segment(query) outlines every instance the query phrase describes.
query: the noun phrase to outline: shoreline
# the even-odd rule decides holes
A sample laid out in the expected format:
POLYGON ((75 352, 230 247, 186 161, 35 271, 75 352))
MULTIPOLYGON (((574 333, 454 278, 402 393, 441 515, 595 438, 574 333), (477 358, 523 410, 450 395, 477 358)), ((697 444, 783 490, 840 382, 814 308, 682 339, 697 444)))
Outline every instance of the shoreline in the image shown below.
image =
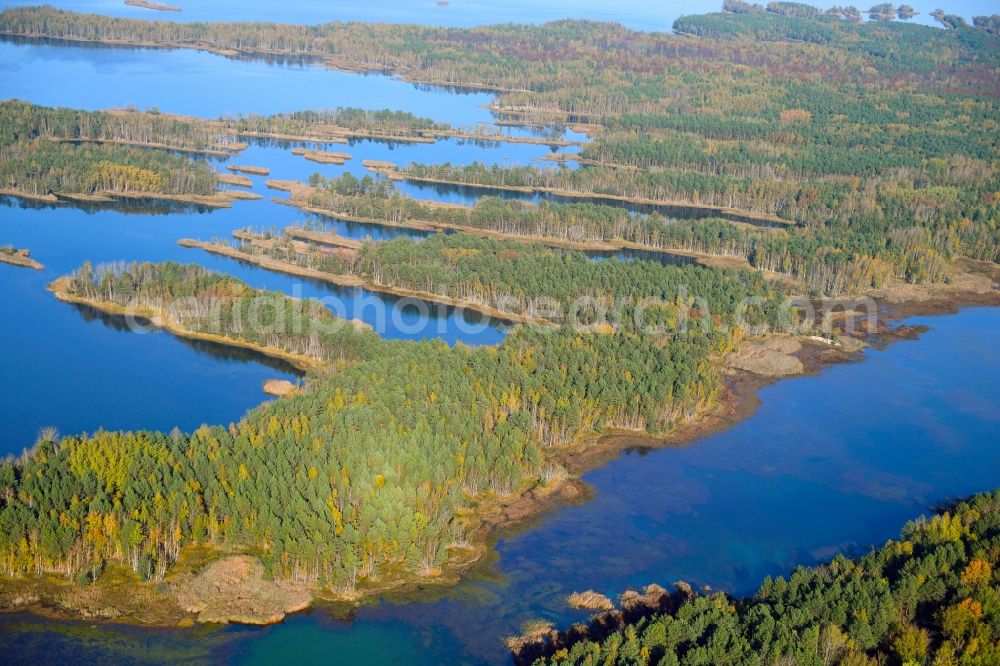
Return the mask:
MULTIPOLYGON (((725 386, 712 408, 665 434, 651 434, 618 430, 598 436, 582 437, 573 444, 553 450, 548 461, 563 465, 570 475, 547 482, 528 483, 507 497, 486 496, 457 518, 470 527, 468 543, 453 548, 446 564, 439 570, 420 575, 398 577, 350 590, 310 590, 311 602, 286 611, 293 612, 326 603, 358 605, 374 601, 386 594, 417 592, 431 584, 435 591, 458 582, 470 569, 486 561, 498 538, 573 502, 587 501, 594 491, 578 477, 609 462, 626 449, 639 448, 650 450, 694 445, 702 438, 728 429, 752 416, 760 405, 759 390, 783 379, 817 375, 827 367, 842 363, 864 362, 864 351, 847 351, 801 338, 802 348, 795 355, 803 364, 803 371, 781 377, 757 375, 745 370, 734 370, 725 375, 725 386)), ((163 603, 177 601, 168 591, 191 575, 192 565, 182 556, 164 583, 127 582, 124 589, 154 599, 138 609, 112 617, 87 616, 69 609, 44 604, 35 589, 43 579, 10 579, 13 589, 6 594, 28 602, 8 604, 0 612, 25 612, 57 621, 86 619, 94 621, 152 627, 192 627, 193 613, 177 607, 162 607, 163 603), (160 613, 150 621, 139 615, 144 615, 160 613)), ((887 322, 896 323, 909 317, 953 314, 967 307, 1000 306, 1000 290, 995 288, 989 293, 943 292, 928 300, 880 304, 882 320, 873 339, 879 348, 900 340, 917 340, 922 329, 906 326, 888 327, 887 322)), ((252 624, 280 623, 285 612, 252 624)), ((74 588, 62 578, 56 586, 67 591, 74 588)), ((219 562, 243 555, 227 552, 219 562)))
POLYGON ((113 139, 85 138, 68 138, 48 136, 46 140, 56 143, 84 144, 114 145, 162 150, 180 153, 228 158, 237 155, 245 149, 246 145, 234 144, 234 149, 210 148, 192 148, 154 142, 133 141, 113 139))
MULTIPOLYGON (((600 436, 593 445, 567 450, 557 459, 570 473, 581 474, 598 468, 627 449, 640 448, 651 450, 695 444, 700 439, 726 430, 753 416, 760 404, 758 394, 761 389, 784 380, 819 375, 828 367, 846 363, 864 362, 866 347, 882 349, 898 341, 917 340, 924 331, 918 327, 900 325, 900 321, 922 316, 949 316, 968 308, 987 307, 1000 307, 1000 287, 995 286, 993 291, 988 293, 961 291, 940 294, 928 299, 897 302, 880 301, 878 327, 875 333, 867 336, 851 335, 854 339, 867 338, 872 341, 856 351, 850 351, 815 342, 811 337, 799 338, 803 347, 792 355, 802 362, 802 371, 789 374, 770 376, 736 368, 720 363, 721 367, 729 369, 722 395, 714 408, 694 421, 662 435, 619 431, 600 436)), ((994 270, 1000 277, 1000 267, 994 270)))
POLYGON ((36 194, 8 188, 0 188, 0 196, 10 196, 26 200, 54 204, 91 203, 97 204, 118 202, 122 200, 148 200, 167 203, 176 203, 198 205, 214 208, 231 208, 233 201, 263 198, 259 194, 218 189, 214 195, 180 195, 144 192, 130 192, 126 193, 110 192, 102 192, 90 194, 80 193, 64 193, 36 194))
POLYGON ((613 252, 630 250, 689 259, 702 266, 711 267, 754 269, 745 258, 735 255, 713 254, 678 248, 665 248, 619 239, 577 241, 546 236, 534 236, 504 232, 465 225, 414 219, 400 222, 351 215, 309 205, 294 198, 296 194, 301 195, 309 186, 293 181, 268 181, 267 187, 292 193, 293 199, 271 199, 276 203, 293 207, 302 211, 349 222, 418 231, 453 231, 481 237, 527 244, 537 243, 548 247, 585 252, 613 252))
POLYGON ((330 68, 351 73, 383 73, 395 71, 384 67, 351 61, 328 54, 303 51, 283 51, 260 49, 237 49, 221 48, 208 42, 194 41, 150 41, 127 39, 102 39, 42 33, 30 33, 11 31, 0 31, 0 37, 10 37, 35 40, 60 41, 75 43, 97 44, 117 48, 183 49, 201 51, 232 58, 245 57, 265 57, 298 58, 315 60, 317 64, 324 65, 330 68))
MULTIPOLYGON (((240 130, 225 130, 240 138, 263 139, 303 143, 345 144, 352 140, 367 140, 391 143, 434 144, 438 139, 520 144, 544 145, 554 147, 569 147, 582 146, 586 143, 564 139, 547 139, 536 137, 521 137, 504 134, 483 134, 456 129, 442 130, 414 130, 415 134, 396 134, 376 130, 352 129, 345 127, 328 128, 325 133, 303 134, 289 134, 269 132, 256 132, 240 130)), ((206 120, 185 116, 176 116, 180 119, 203 123, 215 123, 218 121, 206 120)), ((514 124, 510 126, 531 126, 514 124)))
POLYGON ((574 118, 588 118, 593 121, 607 116, 603 113, 575 111, 571 112, 556 108, 546 107, 511 106, 507 107, 501 106, 494 103, 482 107, 501 115, 516 116, 545 117, 558 117, 575 125, 596 125, 600 123, 575 122, 570 119, 574 118))
POLYGON ((642 206, 655 206, 685 208, 717 212, 721 215, 729 215, 747 220, 754 220, 783 228, 798 226, 797 222, 766 213, 761 213, 740 209, 678 200, 654 199, 638 196, 621 195, 569 190, 547 186, 489 185, 443 179, 426 176, 414 176, 406 173, 395 166, 391 167, 384 164, 375 165, 366 165, 371 172, 385 176, 391 180, 433 184, 461 187, 513 192, 528 194, 547 194, 560 197, 594 200, 606 200, 642 206))
POLYGON ((277 348, 260 345, 244 340, 216 334, 193 331, 169 319, 164 312, 146 308, 130 308, 107 302, 94 300, 72 294, 65 290, 65 278, 59 278, 48 285, 47 289, 61 302, 77 305, 84 305, 107 314, 130 317, 137 317, 148 320, 152 326, 166 331, 178 337, 193 340, 212 342, 222 345, 254 351, 268 357, 284 361, 302 372, 325 367, 325 363, 313 357, 298 354, 277 348))
POLYGON ((194 248, 246 262, 266 269, 291 275, 315 279, 344 287, 359 287, 369 291, 402 298, 408 298, 471 311, 512 324, 534 324, 548 326, 553 324, 541 318, 502 311, 487 305, 433 293, 380 284, 360 277, 333 273, 308 268, 266 257, 259 257, 228 246, 186 238, 178 241, 179 245, 186 248, 194 248))
MULTIPOLYGON (((568 147, 585 146, 586 142, 575 141, 564 139, 547 139, 539 137, 519 137, 501 134, 496 135, 480 134, 458 130, 434 130, 430 132, 435 136, 453 139, 479 141, 490 141, 498 143, 513 143, 559 147, 568 147)), ((512 124, 508 126, 527 127, 532 126, 527 124, 523 125, 512 124)))
POLYGON ((9 265, 37 270, 44 270, 44 265, 37 261, 30 258, 30 250, 13 248, 11 252, 0 251, 0 263, 5 263, 9 265))
MULTIPOLYGON (((160 113, 160 117, 169 118, 204 128, 212 128, 231 137, 285 141, 301 143, 346 143, 350 140, 368 140, 392 143, 413 143, 432 144, 441 139, 549 146, 553 148, 584 147, 588 142, 568 139, 510 135, 500 131, 493 133, 480 133, 445 123, 446 129, 426 128, 403 128, 398 130, 358 129, 342 126, 326 126, 321 131, 300 133, 262 132, 238 129, 221 118, 208 118, 172 113, 160 113)), ((208 43, 194 42, 146 42, 138 40, 115 40, 0 31, 0 37, 41 41, 95 44, 116 48, 139 48, 182 49, 202 51, 229 58, 303 58, 330 69, 347 73, 364 74, 382 74, 405 83, 472 91, 484 90, 497 93, 512 92, 531 92, 526 90, 508 89, 479 84, 423 81, 410 78, 405 70, 388 68, 345 60, 332 54, 220 48, 208 43)), ((247 145, 239 142, 229 145, 201 148, 185 148, 164 144, 108 139, 45 137, 56 142, 109 143, 223 157, 233 156, 246 149, 247 145)), ((145 115, 141 112, 112 107, 103 112, 121 115, 145 115)), ((534 127, 537 123, 495 122, 496 127, 534 127)))

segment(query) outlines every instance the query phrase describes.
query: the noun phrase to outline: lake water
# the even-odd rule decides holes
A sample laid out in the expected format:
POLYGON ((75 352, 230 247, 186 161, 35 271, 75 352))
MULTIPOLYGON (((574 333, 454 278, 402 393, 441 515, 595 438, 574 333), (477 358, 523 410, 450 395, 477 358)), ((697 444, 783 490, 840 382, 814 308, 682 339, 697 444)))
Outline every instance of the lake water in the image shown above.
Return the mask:
POLYGON ((131 105, 144 109, 156 107, 165 112, 206 117, 243 113, 269 114, 309 109, 347 107, 400 109, 439 121, 462 125, 490 121, 492 116, 483 106, 493 99, 488 93, 463 93, 456 104, 453 93, 413 86, 387 76, 346 73, 304 63, 275 65, 259 60, 229 61, 210 53, 184 49, 122 49, 97 45, 61 45, 57 47, 33 41, 4 42, 0 46, 0 69, 5 79, 4 97, 18 98, 41 104, 94 110, 131 105))
MULTIPOLYGON (((473 313, 462 314, 440 305, 423 309, 356 288, 346 288, 267 271, 254 266, 177 245, 178 238, 228 238, 233 230, 249 226, 258 229, 281 228, 308 218, 296 210, 266 200, 238 202, 232 208, 207 212, 155 213, 91 212, 69 207, 22 208, 14 202, 0 209, 0 243, 27 248, 47 267, 41 272, 0 264, 0 289, 3 293, 5 326, 0 326, 0 348, 5 350, 0 388, 0 417, 6 425, 0 440, 0 453, 17 452, 32 444, 39 429, 53 424, 63 433, 123 428, 192 429, 203 423, 229 423, 263 400, 262 383, 269 378, 288 378, 291 368, 260 363, 260 356, 192 345, 162 331, 143 336, 99 317, 85 316, 75 307, 58 302, 44 286, 88 261, 103 263, 123 261, 174 261, 200 264, 209 269, 232 274, 256 288, 280 291, 293 296, 319 298, 341 317, 364 319, 384 338, 442 338, 450 343, 493 344, 503 339, 502 326, 485 324, 473 313)), ((326 226, 345 236, 387 238, 398 234, 400 230, 330 221, 326 226)))
POLYGON ((569 592, 589 588, 614 596, 629 587, 682 580, 743 595, 754 591, 763 577, 827 559, 839 552, 860 553, 895 536, 903 523, 953 498, 995 488, 1000 460, 1000 356, 993 337, 1000 326, 1000 308, 968 309, 955 316, 919 318, 908 322, 931 327, 919 340, 898 342, 881 351, 869 350, 863 363, 829 367, 818 375, 782 381, 761 391, 759 411, 735 427, 682 448, 629 452, 583 477, 595 490, 593 500, 558 510, 515 532, 498 535, 495 558, 475 570, 462 585, 365 606, 345 615, 336 609, 316 608, 271 627, 149 631, 111 625, 95 631, 80 623, 55 623, 21 615, 0 617, 0 643, 22 663, 70 659, 76 664, 120 659, 123 653, 138 661, 223 660, 236 664, 299 663, 505 663, 508 659, 500 640, 529 619, 543 618, 565 625, 586 615, 564 607, 569 592))
MULTIPOLYGON (((503 339, 503 326, 488 325, 473 313, 460 314, 449 308, 401 303, 396 299, 275 273, 176 245, 178 238, 227 238, 238 228, 272 229, 316 218, 270 201, 287 195, 265 188, 265 177, 250 176, 262 200, 236 202, 232 209, 176 212, 84 210, 68 207, 37 207, 8 202, 0 210, 0 243, 29 248, 46 269, 38 272, 0 265, 6 326, 0 328, 0 345, 6 356, 0 392, 0 416, 8 425, 0 439, 0 454, 15 453, 32 444, 40 428, 53 425, 63 433, 123 428, 192 429, 203 423, 229 423, 263 400, 262 383, 271 377, 291 378, 291 368, 262 362, 262 357, 181 341, 168 334, 136 335, 118 323, 58 302, 43 287, 86 261, 191 261, 235 276, 257 288, 278 290, 294 296, 321 298, 337 315, 365 320, 386 338, 441 338, 450 343, 493 344, 503 339)), ((384 76, 359 76, 330 71, 318 67, 231 60, 204 53, 147 49, 113 49, 0 42, 0 73, 3 95, 37 103, 94 109, 131 104, 210 118, 237 109, 262 113, 348 105, 401 108, 464 126, 492 119, 482 107, 490 96, 423 89, 384 76), (251 81, 278 87, 280 95, 263 95, 251 81)), ((227 163, 269 166, 270 178, 306 181, 314 171, 333 178, 347 171, 363 177, 365 159, 456 163, 528 163, 552 148, 534 144, 479 144, 458 140, 396 145, 366 140, 335 147, 354 156, 343 167, 315 164, 291 153, 291 144, 258 141, 227 163)), ((349 238, 419 236, 418 232, 325 219, 322 225, 349 238)))
MULTIPOLYGON (((745 595, 765 576, 883 542, 907 520, 950 498, 994 488, 1000 466, 1000 357, 994 345, 1000 309, 970 309, 956 316, 913 320, 932 327, 921 339, 867 352, 865 363, 832 367, 817 376, 783 381, 761 391, 761 410, 740 425, 684 448, 628 453, 583 478, 594 487, 595 499, 545 516, 518 531, 497 535, 496 554, 456 587, 391 598, 356 609, 316 608, 276 626, 155 630, 47 621, 25 615, 0 615, 0 654, 6 663, 192 662, 223 659, 234 663, 504 663, 509 659, 500 640, 531 618, 545 618, 563 626, 584 616, 563 604, 567 593, 589 587, 613 596, 627 587, 682 579, 745 595)), ((386 239, 410 231, 316 219, 270 201, 263 177, 251 177, 255 190, 266 198, 211 212, 121 212, 10 205, 0 208, 0 243, 29 248, 46 269, 38 272, 0 264, 3 317, 0 370, 0 453, 19 453, 48 424, 66 433, 121 428, 191 429, 202 423, 228 423, 262 400, 261 383, 271 377, 295 378, 291 369, 250 354, 185 342, 163 332, 139 334, 123 330, 119 321, 57 302, 44 285, 86 261, 167 260, 193 262, 234 275, 256 287, 321 298, 340 314, 370 321, 386 338, 440 337, 450 342, 496 343, 505 333, 444 308, 417 331, 413 309, 377 322, 392 300, 281 275, 176 245, 178 238, 224 238, 240 227, 268 229, 312 219, 348 237, 386 239)), ((91 48, 0 42, 0 95, 45 104, 98 108, 127 104, 207 117, 235 111, 272 112, 331 106, 391 107, 462 125, 489 122, 488 96, 418 88, 386 77, 349 75, 310 66, 265 64, 185 51, 91 48)), ((661 14, 680 11, 638 3, 619 11, 598 3, 503 5, 452 2, 448 9, 404 3, 240 3, 238 12, 230 1, 186 7, 182 18, 327 20, 333 18, 439 21, 546 20, 553 11, 592 16, 610 14, 636 27, 656 28, 661 14)), ((505 144, 484 147, 460 142, 397 146, 362 140, 342 149, 354 156, 343 168, 313 164, 276 145, 255 145, 230 162, 270 166, 271 178, 303 180, 316 170, 331 178, 347 170, 362 176, 361 160, 526 164, 550 151, 544 146, 505 144)), ((66 2, 59 6, 162 18, 177 18, 123 7, 115 2, 66 2)), ((404 191, 435 200, 475 201, 476 195, 402 183, 404 191)))

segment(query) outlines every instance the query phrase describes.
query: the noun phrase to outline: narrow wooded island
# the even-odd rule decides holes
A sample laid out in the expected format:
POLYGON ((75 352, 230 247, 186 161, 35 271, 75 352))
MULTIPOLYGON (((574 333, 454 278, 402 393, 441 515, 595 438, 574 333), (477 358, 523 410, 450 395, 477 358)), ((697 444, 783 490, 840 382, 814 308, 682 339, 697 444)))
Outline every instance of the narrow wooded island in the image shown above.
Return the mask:
POLYGON ((304 371, 339 359, 339 329, 362 333, 370 328, 360 322, 336 319, 325 307, 314 301, 293 299, 277 292, 259 292, 232 277, 210 272, 193 265, 168 264, 134 264, 94 267, 87 263, 74 274, 55 280, 49 288, 57 298, 65 302, 88 306, 110 314, 139 318, 181 337, 211 341, 220 344, 246 348, 288 362, 304 371))

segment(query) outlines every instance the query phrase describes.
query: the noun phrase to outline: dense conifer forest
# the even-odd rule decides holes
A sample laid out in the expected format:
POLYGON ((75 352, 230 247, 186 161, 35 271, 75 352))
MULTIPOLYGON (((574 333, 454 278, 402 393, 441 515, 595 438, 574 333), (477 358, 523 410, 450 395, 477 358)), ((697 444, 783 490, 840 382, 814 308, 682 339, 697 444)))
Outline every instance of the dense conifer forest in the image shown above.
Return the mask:
MULTIPOLYGON (((631 31, 617 24, 576 21, 463 29, 355 23, 312 26, 241 23, 192 24, 112 18, 41 8, 7 9, 0 16, 0 34, 136 45, 199 48, 228 55, 293 55, 352 70, 390 72, 409 81, 493 90, 495 110, 504 121, 585 125, 591 136, 578 169, 410 164, 391 176, 616 197, 624 203, 525 203, 486 196, 470 208, 435 205, 401 196, 387 177, 312 179, 308 190, 293 187, 292 203, 376 221, 462 226, 525 238, 487 238, 464 232, 373 243, 343 252, 279 235, 239 245, 248 252, 385 286, 526 310, 553 325, 520 327, 495 348, 382 339, 360 327, 342 326, 319 305, 256 292, 237 280, 176 264, 85 265, 65 282, 70 293, 108 305, 168 312, 190 329, 310 356, 321 362, 298 393, 255 409, 234 424, 206 425, 192 432, 44 433, 26 455, 0 463, 0 574, 21 577, 55 573, 85 583, 114 563, 156 581, 194 544, 258 556, 272 575, 347 593, 392 577, 435 574, 475 537, 477 508, 563 477, 551 454, 616 428, 658 434, 706 414, 723 389, 718 360, 742 341, 739 319, 774 323, 786 292, 760 270, 788 274, 811 295, 861 293, 893 281, 948 282, 958 258, 1000 259, 1000 179, 998 175, 1000 44, 994 16, 965 26, 941 13, 945 30, 893 21, 885 7, 870 10, 880 20, 859 24, 856 9, 821 12, 796 3, 725 3, 729 12, 678 19, 673 34, 631 31), (612 241, 738 258, 747 270, 665 265, 650 261, 594 261, 579 251, 554 247, 553 240, 612 241), (626 210, 637 200, 719 208, 770 224, 755 226, 716 216, 687 221, 626 210), (606 323, 594 303, 604 300, 620 316, 606 323), (261 327, 246 325, 259 303, 267 304, 261 327), (543 316, 533 309, 540 298, 556 305, 543 316), (581 297, 592 305, 572 313, 581 297)), ((979 587, 996 560, 996 497, 904 533, 904 541, 864 558, 767 582, 753 601, 705 596, 600 643, 578 643, 556 658, 590 664, 609 656, 630 663, 758 663, 756 655, 814 654, 820 643, 843 663, 860 663, 877 652, 947 659, 948 650, 995 657, 996 587, 979 587)), ((197 121, 135 110, 90 113, 5 102, 0 107, 0 188, 24 195, 126 193, 211 194, 218 176, 200 153, 231 154, 243 135, 313 136, 335 128, 412 137, 448 128, 404 112, 345 109, 197 121)))
POLYGON ((767 578, 753 597, 736 600, 722 593, 703 595, 679 594, 670 599, 656 597, 664 609, 646 608, 633 602, 632 619, 617 613, 549 642, 522 645, 522 661, 529 661, 532 649, 546 652, 536 664, 639 664, 690 665, 821 664, 839 666, 890 664, 949 666, 994 664, 1000 661, 1000 593, 997 570, 1000 564, 1000 491, 976 496, 934 516, 906 524, 898 539, 854 560, 841 556, 822 566, 796 569, 788 578, 767 578))
POLYGON ((175 141, 177 137, 192 134, 191 129, 164 119, 136 123, 112 114, 47 108, 14 101, 0 102, 0 188, 11 192, 34 196, 51 194, 148 193, 179 195, 211 195, 216 190, 216 174, 214 169, 204 162, 166 150, 135 148, 142 143, 169 143, 173 147, 206 146, 204 137, 183 142, 175 141))
POLYGON ((334 317, 328 308, 316 301, 294 299, 276 292, 258 292, 233 277, 208 271, 196 265, 160 264, 118 264, 93 266, 87 263, 70 276, 62 288, 69 295, 105 304, 116 305, 130 312, 162 317, 195 333, 211 334, 244 341, 262 347, 270 347, 328 362, 360 359, 374 342, 375 334, 334 317))
POLYGON ((628 326, 635 321, 634 310, 652 302, 656 305, 640 312, 643 322, 658 326, 665 318, 676 322, 690 304, 682 300, 684 294, 701 299, 698 305, 728 329, 735 326, 733 315, 741 303, 752 297, 766 297, 770 307, 753 316, 774 317, 784 296, 783 289, 769 284, 758 271, 713 269, 691 266, 666 266, 654 260, 620 261, 595 261, 582 252, 548 247, 541 244, 491 239, 464 233, 440 233, 419 241, 402 237, 379 243, 366 241, 355 251, 332 252, 320 242, 303 242, 291 234, 239 232, 233 246, 249 256, 260 256, 331 274, 359 276, 374 284, 488 306, 499 310, 564 324, 572 318, 584 325, 628 326))
MULTIPOLYGON (((984 211, 983 224, 958 223, 955 229, 913 226, 911 213, 891 225, 883 219, 858 220, 840 225, 791 225, 756 230, 718 218, 679 221, 657 213, 636 215, 621 207, 603 204, 546 202, 536 205, 493 197, 482 197, 470 208, 439 206, 401 196, 390 182, 347 175, 328 181, 317 175, 309 182, 315 189, 297 196, 298 203, 334 214, 401 224, 427 222, 437 225, 467 227, 510 235, 575 242, 622 240, 656 249, 672 249, 746 259, 755 268, 791 275, 813 293, 831 295, 860 293, 896 279, 911 282, 939 282, 948 279, 951 262, 960 255, 991 262, 1000 258, 995 215, 984 211)), ((460 170, 464 173, 500 172, 509 177, 512 171, 474 166, 460 170)), ((932 215, 936 220, 948 219, 946 212, 936 206, 932 215)), ((885 202, 896 210, 899 202, 885 202)), ((474 177, 475 182, 490 180, 474 177)))
MULTIPOLYGON (((104 303, 167 311, 181 305, 189 328, 276 345, 331 361, 311 375, 305 391, 255 410, 237 424, 202 427, 193 433, 109 432, 61 437, 45 432, 30 453, 0 465, 0 561, 6 576, 54 571, 93 580, 108 563, 125 563, 144 578, 160 579, 188 544, 205 544, 257 553, 273 575, 311 581, 342 591, 395 573, 431 573, 445 562, 450 549, 463 546, 475 524, 459 516, 487 497, 508 495, 562 475, 547 459, 546 451, 611 427, 662 431, 696 416, 713 403, 720 385, 708 358, 733 335, 720 322, 654 335, 639 328, 522 328, 496 348, 449 347, 441 342, 385 342, 370 332, 342 326, 328 332, 329 315, 275 294, 265 294, 262 322, 254 331, 240 326, 260 304, 259 296, 239 281, 192 266, 134 264, 106 267, 84 266, 70 278, 69 292, 104 303), (220 308, 227 316, 210 316, 212 326, 201 323, 220 308), (304 317, 298 330, 287 327, 304 317)), ((689 296, 717 301, 765 291, 758 278, 698 269, 635 265, 608 285, 635 291, 632 279, 644 273, 661 276, 648 284, 655 293, 677 292, 679 284, 696 285, 689 296)), ((435 240, 424 246, 387 245, 385 252, 435 253, 435 240)), ((667 308, 675 318, 690 307, 681 301, 667 308)), ((570 265, 593 266, 585 260, 568 257, 570 265)))

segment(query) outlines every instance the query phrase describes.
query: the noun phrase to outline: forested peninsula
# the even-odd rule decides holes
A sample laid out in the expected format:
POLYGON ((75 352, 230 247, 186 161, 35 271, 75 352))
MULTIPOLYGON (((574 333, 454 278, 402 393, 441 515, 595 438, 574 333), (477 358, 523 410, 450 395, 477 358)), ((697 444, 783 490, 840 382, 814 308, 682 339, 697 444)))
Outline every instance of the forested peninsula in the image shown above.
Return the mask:
MULTIPOLYGON (((860 293, 896 282, 923 283, 947 283, 956 271, 953 260, 962 256, 995 261, 997 245, 985 238, 962 237, 971 227, 952 233, 906 226, 902 217, 893 226, 874 224, 867 230, 858 223, 840 228, 815 227, 807 224, 756 225, 711 215, 696 219, 679 219, 671 213, 633 213, 626 207, 604 203, 547 201, 535 204, 488 196, 481 197, 472 207, 436 204, 401 195, 389 180, 357 179, 350 174, 329 180, 315 174, 308 184, 276 184, 292 194, 289 203, 306 211, 348 220, 427 230, 460 231, 578 250, 609 250, 626 248, 692 257, 708 265, 742 265, 785 276, 807 293, 831 296, 860 293)), ((995 216, 991 211, 983 219, 982 233, 996 234, 995 216)))
MULTIPOLYGON (((183 433, 120 432, 61 437, 45 432, 30 454, 0 464, 0 481, 7 491, 0 514, 0 552, 6 604, 48 603, 82 613, 161 620, 161 605, 123 601, 100 582, 126 579, 156 599, 176 599, 171 572, 184 571, 207 551, 222 562, 238 555, 259 558, 268 577, 320 594, 346 599, 417 577, 432 580, 482 554, 485 527, 502 515, 502 507, 530 491, 541 497, 558 488, 567 475, 552 455, 609 429, 665 431, 692 420, 714 407, 721 385, 709 359, 731 345, 730 317, 661 337, 634 329, 521 328, 498 347, 450 347, 440 342, 384 341, 366 330, 344 325, 331 334, 284 333, 268 324, 268 337, 243 327, 248 289, 237 281, 192 267, 142 264, 80 269, 61 289, 92 302, 169 312, 171 303, 182 303, 187 316, 171 315, 191 331, 210 331, 220 340, 238 338, 324 359, 301 392, 254 410, 238 423, 183 433), (72 595, 74 583, 98 582, 87 604, 72 595), (225 315, 201 323, 221 298, 225 315)), ((753 293, 767 303, 770 293, 758 276, 651 264, 646 269, 661 275, 662 289, 684 298, 682 283, 726 312, 725 302, 753 293)), ((267 323, 291 321, 277 313, 304 308, 308 323, 319 312, 281 299, 264 310, 267 323)), ((657 309, 658 316, 675 319, 690 306, 683 299, 657 309)))
POLYGON ((855 560, 840 556, 823 566, 796 569, 788 578, 767 578, 753 596, 736 600, 723 593, 697 594, 683 582, 672 594, 657 585, 622 595, 621 609, 603 613, 562 633, 536 627, 535 634, 510 641, 518 664, 587 665, 605 664, 744 665, 787 663, 856 666, 883 664, 985 665, 1000 662, 1000 557, 1000 490, 970 498, 934 515, 908 523, 896 539, 855 560))
MULTIPOLYGON (((449 581, 486 551, 490 527, 539 510, 546 498, 576 487, 563 462, 591 460, 606 434, 625 431, 677 442, 716 415, 733 415, 733 389, 743 376, 727 359, 762 341, 747 330, 776 327, 810 297, 878 294, 892 298, 976 296, 994 301, 1000 233, 997 92, 1000 88, 1000 38, 985 27, 959 26, 946 30, 886 21, 858 24, 845 15, 802 10, 796 3, 772 3, 772 8, 680 18, 673 34, 629 31, 620 25, 579 21, 457 29, 369 24, 190 24, 119 19, 40 8, 9 9, 0 14, 0 34, 129 45, 200 48, 228 55, 302 55, 346 70, 395 72, 408 80, 493 90, 500 123, 589 124, 580 168, 371 164, 376 176, 268 183, 291 193, 289 205, 345 219, 441 231, 426 238, 352 244, 314 228, 239 232, 236 238, 185 242, 277 270, 477 308, 524 322, 497 346, 474 348, 435 341, 387 341, 362 327, 343 325, 311 303, 259 293, 236 280, 177 264, 86 265, 53 287, 63 297, 114 312, 148 316, 180 335, 196 335, 310 359, 305 389, 253 410, 237 422, 171 432, 43 433, 30 452, 0 464, 0 606, 167 625, 189 620, 271 622, 317 598, 353 599, 417 581, 449 581), (401 195, 387 177, 516 191, 577 194, 581 200, 528 203, 486 196, 470 207, 436 205, 401 195), (657 261, 593 261, 582 250, 621 247, 688 254, 702 265, 666 265, 657 261), (709 214, 680 220, 661 210, 638 210, 637 203, 685 204, 709 214), (219 597, 243 598, 244 586, 257 613, 225 604, 219 597), (267 328, 245 325, 259 302, 267 328)), ((349 137, 423 141, 460 132, 408 114, 346 110, 196 121, 150 112, 75 112, 5 102, 0 151, 1 192, 30 197, 215 196, 219 178, 204 157, 238 152, 244 138, 338 143, 349 137)), ((809 340, 841 360, 835 333, 802 328, 780 340, 809 340)))
POLYGON ((703 297, 706 313, 733 313, 743 299, 756 295, 768 295, 776 306, 784 296, 782 288, 769 285, 762 275, 748 270, 700 270, 693 267, 666 267, 655 261, 594 261, 580 251, 547 248, 544 244, 485 238, 467 233, 439 234, 420 240, 398 238, 383 242, 346 243, 337 236, 296 232, 294 228, 280 235, 237 231, 236 242, 197 243, 182 241, 183 245, 198 247, 254 263, 269 259, 268 267, 296 274, 296 267, 309 271, 307 275, 339 284, 361 284, 372 290, 407 295, 481 311, 509 321, 564 324, 579 316, 583 325, 612 326, 611 317, 599 315, 600 306, 621 309, 620 317, 632 316, 628 310, 647 298, 657 301, 649 312, 642 312, 643 323, 656 324, 677 319, 678 312, 655 312, 663 306, 660 299, 673 300, 680 294, 681 285, 686 285, 692 296, 703 297), (584 304, 584 310, 574 309, 574 304, 584 304))

